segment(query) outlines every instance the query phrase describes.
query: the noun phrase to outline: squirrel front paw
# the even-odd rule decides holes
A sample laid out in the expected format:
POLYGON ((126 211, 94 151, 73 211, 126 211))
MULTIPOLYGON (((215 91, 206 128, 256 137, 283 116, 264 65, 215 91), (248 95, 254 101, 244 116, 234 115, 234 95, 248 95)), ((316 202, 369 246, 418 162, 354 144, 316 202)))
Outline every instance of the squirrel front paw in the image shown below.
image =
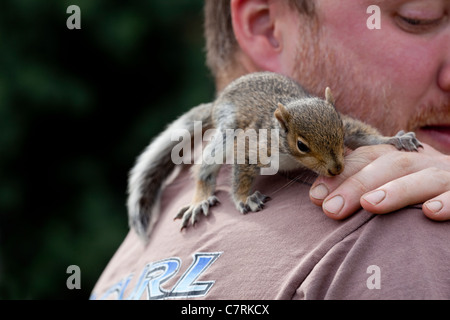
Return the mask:
POLYGON ((182 230, 187 227, 190 221, 192 225, 196 225, 195 224, 199 219, 201 212, 205 216, 207 216, 209 212, 209 208, 215 205, 220 202, 216 196, 210 196, 208 199, 186 206, 180 209, 176 216, 175 215, 174 220, 178 219, 182 219, 181 231, 182 230))
POLYGON ((419 140, 416 137, 414 132, 409 132, 405 133, 403 130, 398 132, 395 136, 389 139, 388 143, 394 145, 398 150, 402 150, 403 149, 407 151, 418 151, 418 147, 423 147, 419 140))
POLYGON ((265 204, 269 199, 270 201, 270 197, 260 193, 259 191, 255 191, 253 194, 247 197, 245 203, 242 201, 237 201, 236 204, 237 208, 241 213, 245 214, 251 211, 252 212, 256 212, 261 210, 264 208, 265 204))

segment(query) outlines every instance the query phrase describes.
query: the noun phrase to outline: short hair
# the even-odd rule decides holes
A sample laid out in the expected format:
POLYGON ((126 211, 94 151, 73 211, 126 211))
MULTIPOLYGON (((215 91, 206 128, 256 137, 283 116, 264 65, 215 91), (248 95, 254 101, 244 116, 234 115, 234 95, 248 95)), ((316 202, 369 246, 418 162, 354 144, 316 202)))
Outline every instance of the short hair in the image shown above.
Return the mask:
MULTIPOLYGON (((237 47, 237 42, 235 38, 232 25, 230 0, 205 0, 204 11, 204 34, 206 41, 206 63, 216 80, 223 75, 220 73, 228 73, 233 66, 234 62, 234 54, 237 47)), ((281 0, 286 1, 300 13, 305 14, 310 16, 314 15, 314 4, 313 0, 281 0)))

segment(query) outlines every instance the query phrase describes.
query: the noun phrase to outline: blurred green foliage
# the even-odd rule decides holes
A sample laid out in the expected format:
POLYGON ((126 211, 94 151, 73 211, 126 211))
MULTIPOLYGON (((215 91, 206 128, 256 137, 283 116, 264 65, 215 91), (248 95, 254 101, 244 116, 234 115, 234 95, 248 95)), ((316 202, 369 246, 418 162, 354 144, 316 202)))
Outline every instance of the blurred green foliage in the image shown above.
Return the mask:
POLYGON ((202 30, 202 0, 119 0, 2 0, 0 6, 0 299, 87 299, 98 277, 128 232, 127 217, 125 208, 127 175, 136 158, 153 136, 178 115, 193 106, 213 99, 213 81, 204 63, 204 42, 202 30), (66 8, 73 3, 81 8, 81 30, 68 30, 66 8), (66 286, 68 265, 78 265, 81 269, 81 290, 69 290, 66 286))

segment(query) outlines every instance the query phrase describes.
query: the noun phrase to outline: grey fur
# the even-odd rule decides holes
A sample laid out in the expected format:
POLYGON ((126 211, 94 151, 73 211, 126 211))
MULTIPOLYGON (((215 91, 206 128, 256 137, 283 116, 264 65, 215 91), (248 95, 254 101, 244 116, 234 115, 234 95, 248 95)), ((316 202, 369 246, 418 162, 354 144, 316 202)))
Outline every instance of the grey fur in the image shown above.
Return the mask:
MULTIPOLYGON (((129 224, 144 240, 150 234, 158 216, 154 211, 165 181, 175 167, 171 159, 171 151, 178 142, 170 139, 172 130, 178 128, 186 129, 192 134, 194 130, 194 121, 202 121, 202 130, 215 127, 217 137, 225 136, 226 129, 275 129, 279 130, 279 149, 281 164, 288 166, 280 169, 289 170, 300 167, 305 167, 320 174, 331 175, 339 174, 344 168, 344 144, 353 149, 363 145, 387 143, 408 151, 413 151, 422 146, 413 133, 400 132, 396 137, 384 137, 376 130, 360 121, 339 114, 334 107, 334 99, 328 87, 325 92, 326 100, 311 96, 299 84, 285 76, 268 72, 248 74, 236 80, 224 89, 213 103, 205 104, 195 107, 175 121, 150 144, 138 159, 130 174, 128 191, 129 195, 128 202, 129 224), (299 141, 309 148, 305 153, 297 146, 299 141)), ((263 164, 249 164, 249 150, 246 151, 246 164, 233 164, 232 195, 237 209, 243 213, 261 210, 268 198, 257 191, 250 195, 251 185, 263 164)), ((214 205, 219 201, 214 195, 216 177, 220 169, 220 164, 209 164, 203 163, 197 167, 196 177, 198 185, 204 186, 200 195, 196 194, 197 202, 180 209, 175 218, 182 218, 182 229, 190 222, 194 224, 202 214, 209 215, 209 207, 214 205)), ((217 139, 207 145, 205 151, 224 150, 226 139, 217 139)), ((269 144, 275 142, 268 139, 269 144)))
POLYGON ((156 137, 138 158, 135 165, 131 171, 129 176, 127 208, 128 208, 129 226, 135 230, 144 240, 151 232, 158 217, 154 210, 159 198, 162 188, 164 182, 176 166, 171 159, 171 152, 174 146, 178 144, 178 141, 171 141, 171 132, 175 129, 186 129, 192 134, 194 131, 194 121, 202 121, 205 130, 211 126, 211 119, 212 103, 202 104, 190 110, 168 126, 166 130, 156 137))

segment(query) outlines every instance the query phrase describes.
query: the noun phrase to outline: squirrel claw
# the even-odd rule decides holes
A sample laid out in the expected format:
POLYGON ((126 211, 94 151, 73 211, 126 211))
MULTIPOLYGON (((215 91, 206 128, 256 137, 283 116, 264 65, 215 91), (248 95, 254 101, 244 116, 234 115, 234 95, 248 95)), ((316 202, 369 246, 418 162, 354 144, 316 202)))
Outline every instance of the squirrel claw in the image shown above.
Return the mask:
POLYGON ((399 150, 414 151, 418 151, 418 148, 423 147, 419 140, 416 137, 414 132, 409 132, 405 133, 402 129, 393 137, 389 139, 388 143, 389 143, 393 145, 399 150))
POLYGON ((173 220, 181 219, 184 215, 184 213, 188 210, 190 206, 186 206, 182 208, 178 211, 178 213, 174 216, 173 220))
POLYGON ((237 208, 241 213, 246 214, 249 212, 256 212, 261 210, 265 208, 265 203, 270 200, 270 197, 260 193, 261 192, 257 191, 251 195, 247 197, 246 202, 240 202, 237 204, 237 208))
POLYGON ((249 207, 244 204, 243 202, 239 202, 238 206, 238 210, 243 214, 247 214, 249 211, 249 207))
POLYGON ((175 215, 174 220, 181 219, 181 231, 189 226, 189 221, 193 227, 199 220, 199 218, 202 212, 204 216, 208 216, 209 212, 209 208, 221 202, 215 196, 211 196, 207 199, 199 202, 182 208, 178 211, 177 215, 175 215))

